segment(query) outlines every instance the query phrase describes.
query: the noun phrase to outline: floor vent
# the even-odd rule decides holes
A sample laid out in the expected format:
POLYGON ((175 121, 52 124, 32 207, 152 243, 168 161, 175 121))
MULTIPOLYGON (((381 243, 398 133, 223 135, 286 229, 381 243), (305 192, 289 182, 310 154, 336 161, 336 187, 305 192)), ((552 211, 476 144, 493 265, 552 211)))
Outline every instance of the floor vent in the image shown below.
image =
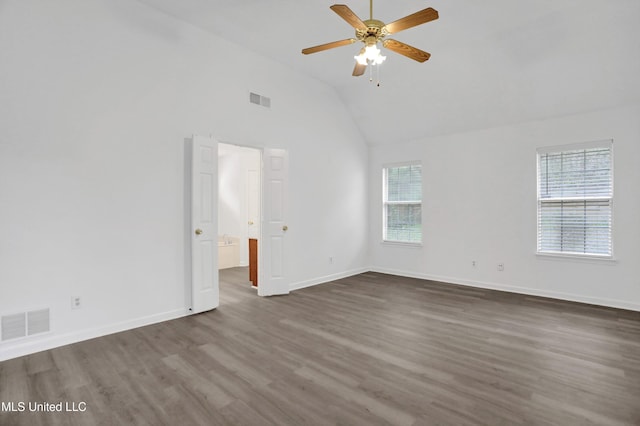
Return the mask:
POLYGON ((250 92, 249 97, 250 103, 263 106, 267 108, 270 108, 270 98, 265 96, 260 95, 252 92, 250 92))
POLYGON ((1 334, 0 341, 4 341, 33 335, 43 333, 50 331, 50 313, 49 309, 43 309, 28 312, 2 316, 0 322, 0 326, 1 334))

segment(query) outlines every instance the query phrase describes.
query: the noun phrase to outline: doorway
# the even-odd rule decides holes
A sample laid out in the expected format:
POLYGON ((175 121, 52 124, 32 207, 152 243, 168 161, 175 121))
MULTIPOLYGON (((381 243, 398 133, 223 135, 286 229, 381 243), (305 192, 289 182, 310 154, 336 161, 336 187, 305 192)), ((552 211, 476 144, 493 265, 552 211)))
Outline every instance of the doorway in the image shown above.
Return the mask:
MULTIPOLYGON (((287 236, 290 231, 287 223, 288 205, 289 156, 287 150, 276 148, 259 149, 225 144, 221 144, 212 137, 194 135, 185 139, 185 283, 185 298, 189 312, 198 313, 214 309, 219 305, 219 247, 236 244, 236 254, 230 255, 240 261, 249 257, 244 247, 248 250, 249 222, 253 221, 254 231, 258 241, 258 296, 284 295, 289 293, 291 276, 287 266, 288 252, 291 245, 287 236), (230 233, 228 228, 220 232, 219 205, 227 207, 225 195, 221 201, 218 195, 221 186, 224 193, 243 190, 235 181, 226 179, 227 175, 223 172, 224 184, 219 185, 219 144, 227 152, 235 147, 252 150, 258 153, 259 163, 258 172, 251 175, 260 179, 253 187, 260 195, 253 205, 259 210, 255 215, 260 220, 251 220, 248 212, 243 216, 240 208, 230 209, 240 221, 239 231, 230 233)), ((247 192, 246 204, 249 205, 247 192)), ((222 169, 229 169, 224 164, 222 169)), ((247 183, 249 173, 247 169, 247 183)))
POLYGON ((238 286, 257 289, 258 284, 258 263, 257 250, 260 245, 262 192, 261 178, 262 150, 255 148, 235 145, 227 143, 218 143, 218 264, 220 281, 226 284, 221 287, 238 286))

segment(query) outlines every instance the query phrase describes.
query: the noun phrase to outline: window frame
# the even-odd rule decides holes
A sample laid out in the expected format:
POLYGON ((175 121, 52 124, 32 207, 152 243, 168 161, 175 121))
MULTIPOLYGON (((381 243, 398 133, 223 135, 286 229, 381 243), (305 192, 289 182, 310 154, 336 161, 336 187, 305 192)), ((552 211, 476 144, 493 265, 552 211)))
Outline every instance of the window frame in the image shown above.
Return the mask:
POLYGON ((539 147, 536 151, 536 255, 543 257, 556 258, 566 258, 582 260, 614 261, 614 197, 615 190, 614 173, 614 158, 613 139, 608 139, 588 142, 539 147), (610 254, 586 253, 563 251, 559 251, 541 250, 541 244, 540 240, 541 232, 541 206, 543 201, 608 201, 610 208, 610 232, 609 236, 610 242, 610 254), (557 197, 553 199, 545 199, 541 198, 540 189, 540 178, 541 156, 545 154, 567 152, 579 150, 597 149, 598 148, 605 148, 609 149, 610 178, 611 190, 610 196, 595 196, 579 197, 573 196, 561 197, 557 197))
POLYGON ((421 178, 420 182, 421 188, 421 198, 419 202, 413 201, 388 201, 388 170, 394 168, 419 165, 422 170, 422 162, 418 160, 382 164, 382 239, 381 243, 387 245, 394 245, 418 248, 423 246, 424 236, 424 228, 422 227, 423 219, 423 212, 422 208, 423 204, 423 187, 424 177, 421 169, 421 178), (421 227, 420 232, 420 241, 418 242, 413 241, 393 240, 387 238, 387 207, 390 205, 419 205, 421 210, 420 219, 420 223, 421 227))

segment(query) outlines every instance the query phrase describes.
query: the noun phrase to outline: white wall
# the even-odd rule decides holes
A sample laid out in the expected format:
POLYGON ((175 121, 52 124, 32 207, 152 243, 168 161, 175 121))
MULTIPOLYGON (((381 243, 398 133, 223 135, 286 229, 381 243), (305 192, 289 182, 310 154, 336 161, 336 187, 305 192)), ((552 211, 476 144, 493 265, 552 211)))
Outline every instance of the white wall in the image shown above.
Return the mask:
POLYGON ((0 5, 0 208, 0 315, 41 307, 51 307, 53 332, 45 336, 0 344, 0 359, 185 314, 183 175, 183 139, 195 132, 239 144, 289 149, 291 168, 289 242, 295 247, 287 264, 294 288, 360 271, 367 264, 367 149, 333 89, 263 57, 183 23, 139 3, 126 0, 6 0, 0 5), (249 90, 271 97, 271 110, 248 103, 249 90), (82 308, 70 310, 70 296, 81 296, 82 308), (336 256, 333 264, 328 263, 328 255, 336 256))
POLYGON ((640 210, 640 170, 638 163, 640 152, 640 104, 620 108, 416 141, 410 143, 372 149, 370 155, 370 230, 371 262, 375 270, 469 285, 527 293, 640 310, 640 222, 637 215, 640 210), (614 246, 615 262, 553 259, 536 256, 536 147, 614 139, 614 246), (384 163, 421 159, 423 166, 423 212, 424 246, 420 249, 385 245, 381 243, 381 168, 384 163), (505 263, 504 272, 497 272, 497 263, 505 263), (471 266, 472 260, 477 260, 477 268, 471 266))

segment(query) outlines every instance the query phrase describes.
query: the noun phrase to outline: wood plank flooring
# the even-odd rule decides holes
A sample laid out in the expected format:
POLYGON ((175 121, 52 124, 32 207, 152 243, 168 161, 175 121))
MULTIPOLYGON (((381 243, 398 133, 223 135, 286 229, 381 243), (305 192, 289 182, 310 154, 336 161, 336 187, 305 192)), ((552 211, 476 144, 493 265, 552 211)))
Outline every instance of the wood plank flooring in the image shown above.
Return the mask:
POLYGON ((0 412, 0 425, 381 425, 640 425, 640 313, 372 273, 368 273, 297 291, 288 296, 261 298, 249 287, 246 267, 221 272, 221 306, 214 311, 99 338, 0 363, 0 402, 86 403, 86 412, 25 412, 0 412))

